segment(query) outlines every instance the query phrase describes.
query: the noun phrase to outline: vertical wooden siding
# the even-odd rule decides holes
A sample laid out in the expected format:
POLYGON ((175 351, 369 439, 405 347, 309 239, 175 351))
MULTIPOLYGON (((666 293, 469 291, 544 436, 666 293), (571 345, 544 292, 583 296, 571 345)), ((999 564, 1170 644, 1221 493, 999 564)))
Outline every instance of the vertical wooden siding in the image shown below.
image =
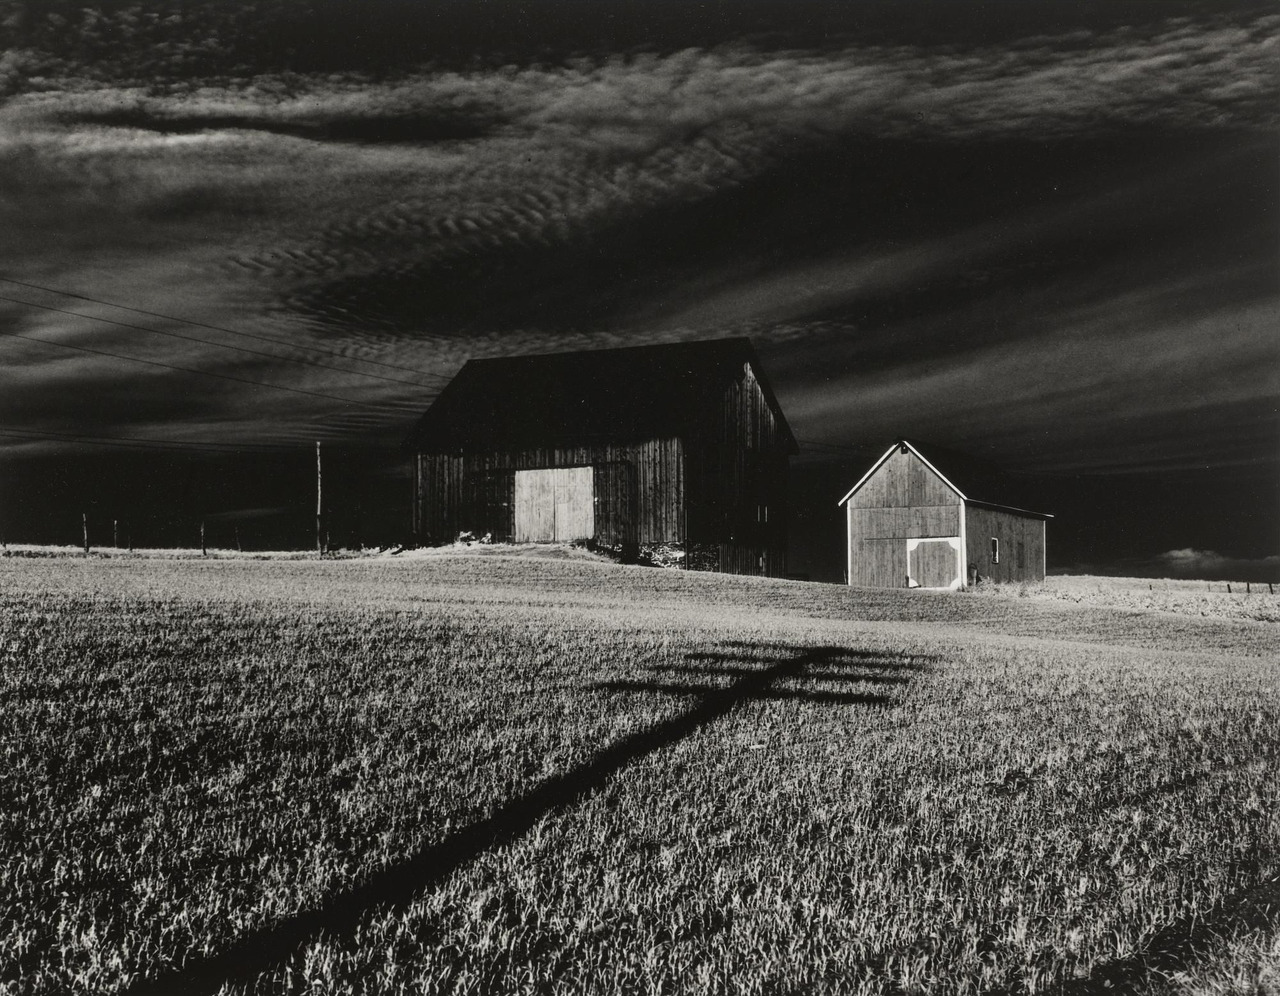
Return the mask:
POLYGON ((593 472, 591 467, 575 467, 571 468, 557 468, 550 471, 554 481, 554 539, 562 541, 593 538, 595 534, 593 472))
POLYGON ((686 438, 672 437, 625 444, 531 449, 477 454, 419 454, 415 463, 414 531, 422 542, 450 541, 463 529, 505 540, 514 534, 514 470, 590 465, 593 473, 596 540, 610 545, 680 543, 715 551, 720 571, 781 576, 786 566, 787 485, 790 438, 773 411, 749 363, 744 363, 739 377, 720 392, 708 388, 706 404, 688 419, 697 428, 686 438))
POLYGON ((544 542, 589 539, 595 537, 593 472, 591 467, 570 467, 510 471, 514 476, 514 522, 513 539, 518 542, 544 542))
MULTIPOLYGON (((848 502, 846 510, 849 584, 882 587, 906 587, 909 568, 906 540, 910 538, 960 537, 961 499, 928 468, 914 453, 895 451, 863 485, 848 502)), ((920 556, 931 556, 932 550, 920 556)))
POLYGON ((861 539, 852 549, 850 584, 883 587, 906 587, 909 568, 906 540, 898 538, 861 539))
POLYGON ((914 453, 895 451, 850 500, 860 508, 917 508, 930 506, 959 505, 961 499, 929 469, 914 453))
POLYGON ((1000 581, 1036 581, 1044 579, 1045 520, 998 510, 969 505, 966 509, 966 545, 969 565, 976 568, 980 577, 1000 581), (1000 563, 991 563, 991 541, 993 537, 1000 540, 1000 563), (1019 566, 1018 543, 1023 545, 1023 560, 1019 566))
POLYGON ((556 539, 555 520, 555 470, 513 471, 514 479, 513 529, 511 538, 518 542, 550 542, 556 539))
POLYGON ((904 538, 957 537, 960 533, 960 503, 956 504, 910 508, 872 508, 849 505, 853 510, 858 533, 867 538, 904 538))
POLYGON ((789 442, 749 363, 744 363, 740 377, 730 382, 719 397, 713 397, 697 423, 704 428, 690 438, 686 453, 689 543, 718 549, 718 570, 730 573, 783 575, 785 571, 789 442))
POLYGON ((949 588, 962 583, 960 560, 961 556, 959 539, 929 539, 918 543, 914 547, 908 546, 909 577, 917 586, 927 588, 949 588))
POLYGON ((508 540, 514 535, 514 471, 561 467, 590 467, 593 475, 595 539, 607 544, 683 542, 684 463, 682 442, 676 437, 634 443, 591 446, 530 448, 516 451, 463 454, 418 454, 415 463, 415 530, 420 542, 448 542, 463 531, 492 534, 495 539, 508 540))

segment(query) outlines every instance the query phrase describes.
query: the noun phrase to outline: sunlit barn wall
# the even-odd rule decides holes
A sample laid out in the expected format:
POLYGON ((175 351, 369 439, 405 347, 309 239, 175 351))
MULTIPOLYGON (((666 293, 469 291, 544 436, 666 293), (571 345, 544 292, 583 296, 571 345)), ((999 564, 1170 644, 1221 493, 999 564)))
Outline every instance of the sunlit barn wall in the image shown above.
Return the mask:
POLYGON ((1045 578, 1045 522, 1042 518, 1019 515, 1010 511, 986 508, 971 502, 966 509, 966 542, 968 563, 980 578, 998 581, 1039 581, 1045 578), (992 539, 998 543, 998 560, 993 558, 992 539))
POLYGON ((949 454, 950 463, 922 457, 916 443, 899 440, 845 498, 846 540, 846 578, 849 584, 879 587, 957 588, 981 580, 1012 581, 1044 579, 1045 549, 1045 515, 972 498, 973 493, 1000 493, 999 476, 957 453, 949 454))
POLYGON ((907 538, 960 537, 961 500, 912 454, 897 452, 890 457, 849 501, 846 508, 848 532, 848 579, 850 584, 880 587, 904 587, 909 572, 907 538))

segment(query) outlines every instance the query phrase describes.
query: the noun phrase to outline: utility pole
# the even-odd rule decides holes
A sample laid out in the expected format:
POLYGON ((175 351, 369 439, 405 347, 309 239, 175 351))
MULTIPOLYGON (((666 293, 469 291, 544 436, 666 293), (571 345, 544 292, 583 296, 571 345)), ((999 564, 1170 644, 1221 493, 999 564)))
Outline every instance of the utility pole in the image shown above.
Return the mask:
POLYGON ((316 546, 318 555, 322 557, 324 552, 323 513, 322 492, 322 471, 321 442, 317 440, 316 445, 316 546))

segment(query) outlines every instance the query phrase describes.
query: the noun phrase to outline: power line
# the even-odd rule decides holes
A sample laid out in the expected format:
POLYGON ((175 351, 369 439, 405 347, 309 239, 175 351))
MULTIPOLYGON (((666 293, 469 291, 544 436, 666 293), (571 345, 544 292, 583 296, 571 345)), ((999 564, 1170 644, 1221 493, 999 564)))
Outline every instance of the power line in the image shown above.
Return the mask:
POLYGON ((797 439, 797 443, 804 447, 836 450, 854 453, 862 453, 865 448, 852 446, 797 439))
POLYGON ((206 339, 165 330, 154 329, 103 317, 86 314, 0 295, 0 300, 70 316, 114 325, 120 327, 231 350, 284 362, 299 363, 352 375, 378 379, 384 381, 420 388, 424 386, 407 380, 389 377, 379 374, 350 370, 306 358, 290 357, 206 339))
POLYGON ((419 370, 368 358, 351 356, 318 347, 295 343, 263 335, 234 330, 194 320, 185 319, 103 300, 77 293, 19 280, 10 277, 0 276, 0 281, 67 297, 165 320, 269 343, 292 349, 310 351, 333 358, 370 364, 417 375, 441 379, 448 379, 445 375, 419 370))
MULTIPOLYGON (((206 442, 145 437, 104 436, 81 433, 69 433, 8 427, 0 430, 0 436, 32 441, 43 440, 58 442, 71 442, 154 450, 192 450, 213 453, 267 456, 302 447, 309 447, 317 435, 329 431, 323 427, 313 426, 299 432, 298 438, 293 440, 275 440, 268 442, 206 442)), ((340 451, 345 444, 337 441, 336 445, 340 451)))
POLYGON ((128 356, 94 348, 44 339, 15 332, 4 331, 0 334, 41 344, 60 347, 131 362, 139 363, 184 373, 215 378, 248 385, 269 388, 375 410, 403 415, 418 413, 416 409, 364 402, 308 390, 252 380, 227 374, 182 367, 157 361, 128 356))
POLYGON ((24 430, 13 431, 6 429, 0 431, 1 436, 28 442, 45 441, 116 447, 151 452, 163 451, 176 452, 201 452, 228 455, 269 455, 294 446, 302 446, 301 442, 287 447, 283 444, 272 449, 248 449, 236 448, 234 444, 227 444, 223 449, 214 444, 196 444, 183 441, 143 441, 124 438, 114 439, 99 437, 29 432, 24 430))
MULTIPOLYGON (((223 443, 160 439, 153 437, 113 437, 22 429, 6 428, 0 431, 0 435, 22 439, 79 442, 101 445, 124 446, 149 449, 163 449, 184 448, 222 453, 255 453, 265 455, 302 445, 304 442, 271 442, 223 443)), ((311 434, 303 437, 309 440, 311 434)))

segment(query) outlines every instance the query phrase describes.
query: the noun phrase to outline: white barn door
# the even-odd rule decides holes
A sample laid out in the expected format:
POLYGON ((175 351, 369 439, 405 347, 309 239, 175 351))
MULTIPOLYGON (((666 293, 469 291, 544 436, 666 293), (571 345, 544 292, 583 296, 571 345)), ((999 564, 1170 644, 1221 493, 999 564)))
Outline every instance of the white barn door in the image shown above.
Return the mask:
POLYGON ((516 471, 514 483, 514 539, 518 542, 535 542, 568 541, 591 538, 595 534, 593 472, 591 467, 577 467, 516 471))
POLYGON ((554 471, 550 470, 516 471, 514 482, 514 539, 518 542, 549 542, 554 540, 554 471))
POLYGON ((568 542, 574 540, 591 538, 595 534, 593 474, 591 466, 555 469, 555 511, 554 538, 558 541, 568 542))
POLYGON ((959 588, 963 582, 960 563, 960 539, 956 538, 915 538, 907 540, 909 586, 913 587, 932 588, 959 588))

